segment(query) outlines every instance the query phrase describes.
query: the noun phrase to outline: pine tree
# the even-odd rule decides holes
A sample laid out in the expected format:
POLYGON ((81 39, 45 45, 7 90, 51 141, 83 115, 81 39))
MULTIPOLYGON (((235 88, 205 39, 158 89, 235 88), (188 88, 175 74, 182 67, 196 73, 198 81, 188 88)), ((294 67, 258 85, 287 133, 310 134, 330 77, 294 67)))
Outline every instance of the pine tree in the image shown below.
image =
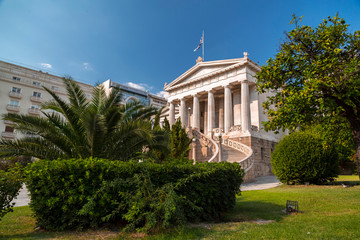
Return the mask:
POLYGON ((170 137, 170 152, 171 150, 170 156, 177 159, 183 158, 188 156, 190 149, 189 144, 190 146, 191 140, 188 136, 184 128, 182 128, 181 121, 179 118, 172 126, 170 137))

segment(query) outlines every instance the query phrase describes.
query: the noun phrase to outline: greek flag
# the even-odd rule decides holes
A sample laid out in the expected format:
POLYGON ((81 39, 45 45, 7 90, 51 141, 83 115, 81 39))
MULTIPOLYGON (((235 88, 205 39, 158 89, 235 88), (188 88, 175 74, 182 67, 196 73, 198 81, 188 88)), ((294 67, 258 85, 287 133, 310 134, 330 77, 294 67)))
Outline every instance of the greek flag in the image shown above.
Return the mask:
POLYGON ((194 53, 195 52, 200 48, 203 43, 203 36, 202 34, 199 45, 194 49, 194 53))

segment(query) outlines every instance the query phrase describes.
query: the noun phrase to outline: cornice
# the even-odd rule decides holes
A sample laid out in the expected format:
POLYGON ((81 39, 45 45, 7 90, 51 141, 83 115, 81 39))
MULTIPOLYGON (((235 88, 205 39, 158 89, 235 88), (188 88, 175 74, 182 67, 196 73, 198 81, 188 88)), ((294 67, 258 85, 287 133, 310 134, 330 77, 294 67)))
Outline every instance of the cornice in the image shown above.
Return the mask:
POLYGON ((215 76, 242 66, 244 66, 248 67, 256 72, 260 71, 260 66, 254 62, 247 58, 239 58, 241 59, 236 59, 224 60, 208 62, 202 62, 198 63, 171 83, 164 88, 168 92, 175 89, 180 88, 189 84, 192 84, 211 77, 215 76), (230 63, 234 63, 235 64, 229 66, 222 69, 217 70, 192 79, 186 82, 182 83, 176 84, 177 83, 185 79, 186 79, 186 77, 190 75, 198 69, 205 66, 214 66, 228 64, 230 63))

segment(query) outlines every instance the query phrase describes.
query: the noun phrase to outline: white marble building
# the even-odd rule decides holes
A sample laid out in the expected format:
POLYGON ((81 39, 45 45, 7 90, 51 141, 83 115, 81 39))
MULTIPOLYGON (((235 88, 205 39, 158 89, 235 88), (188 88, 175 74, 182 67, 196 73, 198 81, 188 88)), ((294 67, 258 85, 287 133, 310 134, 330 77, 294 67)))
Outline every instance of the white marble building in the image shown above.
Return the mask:
POLYGON ((267 175, 271 174, 270 155, 276 144, 282 135, 278 135, 271 132, 265 132, 262 128, 261 122, 267 120, 267 116, 263 113, 262 103, 266 100, 267 94, 258 94, 256 90, 256 83, 255 74, 260 70, 260 66, 248 58, 248 54, 244 53, 244 58, 204 62, 199 58, 194 66, 169 84, 165 84, 164 89, 169 93, 168 108, 164 113, 172 125, 178 117, 184 126, 192 130, 188 133, 197 137, 197 143, 192 152, 192 157, 199 161, 223 161, 238 162, 243 165, 247 172, 248 178, 255 176, 267 175), (220 133, 222 137, 221 142, 218 138, 220 133))

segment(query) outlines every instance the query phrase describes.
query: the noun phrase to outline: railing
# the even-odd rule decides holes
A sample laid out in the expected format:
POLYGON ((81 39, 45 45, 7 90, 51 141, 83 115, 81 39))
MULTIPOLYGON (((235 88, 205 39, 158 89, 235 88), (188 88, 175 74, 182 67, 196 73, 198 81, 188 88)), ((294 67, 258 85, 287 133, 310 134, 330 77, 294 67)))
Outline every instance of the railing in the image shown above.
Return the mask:
POLYGON ((29 114, 38 115, 40 114, 40 110, 36 108, 29 108, 28 111, 29 114))
POLYGON ((218 156, 219 150, 217 143, 213 140, 205 135, 194 129, 192 129, 191 132, 193 137, 194 137, 200 141, 201 145, 201 146, 205 146, 209 149, 210 149, 212 156, 207 162, 213 162, 216 158, 218 156))
POLYGON ((31 96, 30 99, 31 101, 36 102, 42 102, 42 98, 40 97, 35 96, 31 96))
POLYGON ((9 97, 21 99, 22 98, 22 94, 17 92, 10 91, 9 93, 9 97))
POLYGON ((8 104, 7 106, 7 110, 9 111, 18 112, 20 111, 20 107, 15 105, 8 104))
POLYGON ((1 137, 4 138, 11 138, 11 139, 15 138, 16 134, 13 132, 8 132, 4 131, 1 133, 1 137))
POLYGON ((222 139, 222 144, 223 144, 234 149, 243 153, 247 156, 239 162, 238 162, 242 167, 245 171, 245 173, 251 169, 254 163, 254 157, 253 150, 249 147, 244 144, 241 143, 233 140, 227 139, 222 139))

